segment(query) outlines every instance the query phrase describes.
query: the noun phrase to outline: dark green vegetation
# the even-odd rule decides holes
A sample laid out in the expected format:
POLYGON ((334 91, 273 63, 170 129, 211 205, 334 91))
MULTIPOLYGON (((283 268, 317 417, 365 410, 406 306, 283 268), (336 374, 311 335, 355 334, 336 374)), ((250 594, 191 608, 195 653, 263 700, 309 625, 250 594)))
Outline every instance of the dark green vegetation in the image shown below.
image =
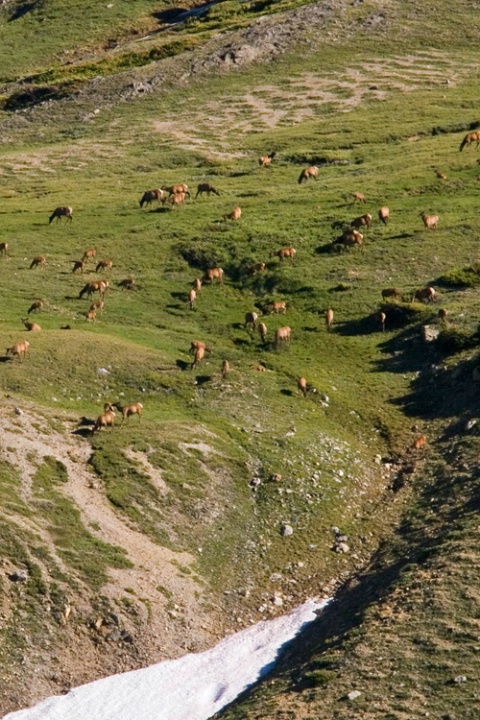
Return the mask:
MULTIPOLYGON (((65 432, 65 418, 94 420, 106 401, 143 402, 144 416, 92 436, 86 421, 80 427, 100 493, 119 522, 170 550, 192 552, 195 563, 178 565, 178 575, 198 574, 215 599, 230 591, 225 602, 228 627, 240 627, 261 616, 259 606, 271 607, 271 593, 282 591, 285 607, 362 568, 382 538, 390 537, 358 579, 339 591, 340 620, 330 616, 299 654, 289 654, 274 685, 263 687, 231 717, 348 717, 356 708, 362 717, 405 718, 415 686, 418 713, 429 688, 446 688, 427 709, 444 715, 465 687, 448 684, 454 675, 472 673, 474 632, 461 627, 460 616, 475 619, 471 596, 452 598, 463 556, 474 557, 476 425, 464 430, 478 403, 478 156, 472 148, 457 152, 464 133, 477 126, 476 35, 468 4, 420 3, 384 8, 373 2, 334 5, 321 38, 302 56, 295 52, 295 21, 281 58, 229 72, 223 61, 189 75, 190 64, 209 51, 212 31, 245 27, 258 15, 301 7, 304 3, 219 2, 203 16, 153 36, 166 3, 76 4, 65 24, 66 3, 44 1, 22 14, 22 3, 11 3, 1 12, 18 17, 0 26, 3 87, 0 242, 9 242, 8 257, 0 257, 0 348, 28 338, 30 357, 0 362, 1 390, 53 422, 52 434, 65 432), (72 266, 92 246, 97 260, 113 260, 104 312, 91 324, 84 318, 91 301, 78 295, 85 283, 104 277, 90 260, 82 276, 72 266), (379 703, 363 690, 380 658, 395 657, 399 647, 387 648, 385 627, 402 636, 405 657, 393 690, 374 676, 379 703), (183 207, 138 206, 144 190, 186 181, 193 196, 183 207), (374 215, 361 252, 331 245, 346 226, 365 211, 374 215), (457 673, 448 661, 445 635, 451 625, 470 648, 457 673), (225 284, 204 284, 191 311, 187 298, 193 280, 216 265, 224 268, 225 284), (266 344, 242 325, 247 311, 260 313, 269 330, 266 344), (29 316, 43 327, 41 333, 27 333, 20 320, 37 297, 47 301, 41 313, 29 316), (192 339, 205 341, 212 350, 194 370, 188 350, 192 339), (433 305, 410 302, 417 288, 433 284, 439 297, 433 305), (350 554, 332 553, 334 525, 349 536, 350 554), (292 344, 275 348, 274 331, 285 324, 292 328, 292 344), (47 220, 58 205, 73 205, 73 222, 47 220), (200 182, 212 182, 221 195, 193 199, 200 182), (319 179, 298 185, 301 168, 318 164, 319 179), (438 230, 425 230, 420 215, 423 211, 440 215, 438 230), (422 431, 428 436, 428 450, 412 454, 411 441, 422 431), (294 263, 271 255, 284 245, 297 248, 294 263), (403 301, 383 301, 381 289, 398 287, 403 301), (425 323, 441 332, 436 343, 422 341, 425 323), (363 693, 354 706, 338 699, 358 686, 363 693), (259 154, 277 151, 272 167, 259 169, 259 154), (286 301, 287 315, 268 315, 270 303, 286 301), (305 400, 296 389, 299 376, 306 376, 311 389, 305 400), (382 205, 390 207, 391 222, 383 227, 376 215, 382 205), (438 577, 438 593, 429 596, 422 578, 438 577), (237 205, 243 209, 239 223, 222 220, 237 205), (325 310, 334 308, 334 330, 325 331, 325 310), (31 260, 45 254, 46 268, 30 269, 31 260), (131 276, 136 288, 124 291, 117 283, 131 276), (294 528, 292 537, 280 536, 283 522, 294 528), (222 360, 228 359, 232 371, 221 379, 222 360), (366 205, 352 202, 356 191, 366 195, 366 205), (252 273, 251 266, 265 261, 267 271, 252 273), (386 332, 381 332, 378 311, 386 313, 386 332), (448 308, 447 322, 438 319, 438 308, 448 308)), ((0 538, 9 566, 27 569, 29 580, 14 597, 36 633, 46 597, 59 609, 72 588, 79 589, 94 607, 108 570, 129 565, 125 552, 89 523, 62 488, 70 482, 59 460, 33 458, 31 484, 5 461, 1 468, 0 498, 6 519, 0 538)), ((0 637, 5 658, 19 645, 13 616, 0 637)), ((61 611, 54 613, 56 651, 61 653, 61 611)), ((124 608, 138 601, 126 580, 124 608)), ((6 599, 13 596, 9 579, 1 578, 6 599)), ((23 432, 7 403, 14 432, 23 432)), ((473 571, 468 570, 473 595, 478 591, 473 571)))

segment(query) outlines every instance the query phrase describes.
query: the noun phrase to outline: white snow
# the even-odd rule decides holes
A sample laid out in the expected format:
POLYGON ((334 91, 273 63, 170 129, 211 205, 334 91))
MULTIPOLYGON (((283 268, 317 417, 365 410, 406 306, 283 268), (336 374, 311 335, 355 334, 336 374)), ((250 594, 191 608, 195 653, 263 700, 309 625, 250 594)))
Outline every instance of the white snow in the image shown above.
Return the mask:
POLYGON ((226 638, 210 650, 196 654, 189 654, 175 660, 165 661, 147 668, 109 677, 75 688, 65 695, 52 697, 33 707, 8 714, 3 720, 206 720, 232 701, 260 677, 272 668, 283 645, 293 638, 309 623, 313 621, 328 601, 309 600, 288 614, 269 621, 263 621, 226 638))

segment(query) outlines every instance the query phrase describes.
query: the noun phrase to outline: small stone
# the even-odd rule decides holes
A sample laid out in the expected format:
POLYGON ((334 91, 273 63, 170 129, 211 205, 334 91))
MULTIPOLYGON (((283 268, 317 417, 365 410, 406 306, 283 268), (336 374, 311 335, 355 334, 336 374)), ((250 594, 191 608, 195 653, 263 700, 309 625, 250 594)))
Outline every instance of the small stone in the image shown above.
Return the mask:
POLYGON ((105 368, 98 368, 96 373, 102 376, 107 376, 111 373, 105 368))
POLYGON ((272 601, 275 606, 282 606, 283 604, 283 600, 280 594, 276 592, 272 598, 272 601))
POLYGON ((17 570, 8 575, 9 579, 14 582, 25 582, 28 578, 28 574, 26 571, 22 570, 17 570))
POLYGON ((459 675, 454 678, 454 683, 459 684, 465 683, 467 681, 467 677, 463 675, 459 675))
POLYGON ((23 415, 23 411, 19 408, 17 406, 14 410, 15 414, 21 416, 19 415, 23 415))
POLYGON ((287 524, 283 524, 280 531, 281 535, 285 537, 293 535, 293 529, 291 525, 287 524))
POLYGON ((355 690, 350 692, 347 694, 347 699, 352 701, 356 699, 361 696, 362 693, 359 691, 355 690))
POLYGON ((282 575, 279 573, 273 573, 270 577, 270 581, 273 582, 277 582, 281 580, 282 579, 282 575))
POLYGON ((349 545, 343 542, 339 542, 335 547, 335 551, 338 553, 347 553, 351 550, 350 549, 349 545))

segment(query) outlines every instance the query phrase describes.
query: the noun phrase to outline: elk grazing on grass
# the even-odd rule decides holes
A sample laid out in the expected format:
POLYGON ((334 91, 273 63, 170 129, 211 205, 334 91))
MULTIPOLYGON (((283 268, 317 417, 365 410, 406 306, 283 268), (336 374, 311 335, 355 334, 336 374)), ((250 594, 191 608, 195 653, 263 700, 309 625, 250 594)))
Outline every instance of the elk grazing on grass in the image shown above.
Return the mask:
POLYGON ((60 220, 60 218, 65 217, 67 221, 72 221, 73 217, 73 208, 66 206, 56 207, 49 219, 49 224, 51 224, 54 219, 60 220))
POLYGON ((396 288, 386 288, 381 291, 381 293, 383 300, 387 300, 391 299, 396 300, 401 300, 402 297, 400 291, 396 288))
POLYGON ((259 262, 252 265, 248 268, 249 273, 253 275, 257 274, 259 272, 265 272, 266 270, 266 266, 265 262, 259 262))
POLYGON ((160 188, 156 189, 145 191, 139 203, 141 208, 142 208, 144 204, 148 206, 155 201, 160 202, 164 195, 164 191, 160 188))
POLYGON ((268 307, 269 313, 272 314, 286 314, 287 309, 286 306, 286 302, 284 301, 278 301, 271 303, 268 307))
POLYGON ((255 312, 248 312, 245 314, 244 325, 245 330, 249 330, 250 329, 255 330, 258 319, 258 314, 255 312))
POLYGON ((98 417, 95 422, 92 429, 92 434, 100 430, 105 427, 113 427, 115 423, 115 413, 112 409, 108 409, 108 410, 98 417))
POLYGON ((298 183, 301 184, 305 181, 305 182, 311 179, 317 179, 319 170, 317 166, 310 166, 302 170, 298 179, 298 183))
POLYGON ((267 333, 268 332, 267 327, 265 323, 261 322, 258 326, 258 331, 263 345, 267 344, 266 343, 267 333))
POLYGON ((44 307, 45 303, 45 301, 40 299, 35 301, 34 301, 27 311, 27 314, 30 314, 32 312, 40 312, 43 307, 44 307))
POLYGON ((0 245, 0 255, 3 257, 7 257, 8 253, 9 246, 7 242, 1 242, 0 245))
POLYGON ((21 341, 16 343, 11 347, 6 349, 6 354, 12 356, 12 358, 17 355, 22 362, 22 356, 24 360, 29 350, 29 345, 30 345, 28 341, 21 341))
POLYGON ((183 183, 184 184, 177 184, 170 186, 162 186, 162 191, 168 192, 169 196, 178 194, 182 194, 190 196, 188 185, 183 183))
POLYGON ((226 379, 228 372, 230 372, 230 365, 228 360, 224 359, 222 365, 221 373, 222 375, 222 379, 226 379))
POLYGON ((439 215, 428 215, 424 212, 421 212, 420 215, 424 224, 425 228, 430 229, 436 229, 438 224, 439 219, 439 215))
POLYGON ((378 212, 378 216, 380 221, 386 226, 389 220, 389 208, 385 206, 386 207, 381 207, 378 212))
POLYGON ((101 270, 108 271, 106 270, 111 270, 113 266, 113 261, 111 260, 103 260, 97 263, 95 272, 97 272, 97 273, 101 270))
POLYGON ((143 409, 143 405, 138 402, 136 403, 132 403, 128 405, 123 406, 118 403, 112 404, 112 407, 117 409, 122 415, 122 423, 127 420, 133 415, 138 415, 140 422, 143 409))
POLYGON ((289 344, 291 339, 291 328, 287 326, 282 327, 278 328, 275 334, 275 347, 279 347, 281 343, 289 344))
POLYGON ((302 377, 299 378, 297 383, 298 387, 298 388, 303 395, 304 398, 308 397, 307 396, 307 382, 306 378, 302 376, 302 377))
POLYGON ((73 263, 72 273, 74 273, 78 272, 83 273, 84 269, 84 264, 83 260, 78 260, 76 261, 71 261, 69 262, 73 263))
POLYGON ((476 142, 476 148, 478 148, 480 141, 480 131, 474 131, 465 135, 461 143, 459 149, 461 153, 464 147, 469 147, 472 143, 476 142))
POLYGON ((189 293, 189 306, 191 310, 195 310, 195 303, 197 296, 196 290, 192 288, 189 293))
POLYGON ((353 202, 360 202, 364 204, 366 203, 366 198, 364 194, 360 192, 355 192, 353 195, 353 202))
POLYGON ((326 328, 329 333, 333 328, 334 312, 332 308, 328 308, 325 313, 325 316, 326 328))
POLYGON ((242 211, 240 207, 235 207, 231 212, 224 215, 223 217, 224 221, 230 220, 233 221, 239 221, 242 213, 242 211))
POLYGON ((85 251, 82 257, 82 261, 85 262, 88 260, 93 259, 91 260, 95 259, 96 255, 96 251, 94 248, 90 248, 85 251))
POLYGON ((385 331, 386 313, 382 311, 381 311, 376 315, 376 319, 381 328, 382 332, 384 332, 385 331))
POLYGON ((84 296, 82 295, 87 295, 90 299, 94 293, 99 292, 101 295, 101 281, 93 281, 95 282, 90 282, 85 285, 82 289, 79 294, 79 300, 84 296))
POLYGON ((364 227, 369 228, 372 220, 372 215, 366 212, 365 214, 354 219, 351 223, 351 227, 352 227, 358 230, 360 227, 364 227))
POLYGON ((96 309, 91 307, 85 314, 86 321, 95 322, 96 320, 96 309))
POLYGON ((434 302, 436 297, 436 290, 432 287, 428 286, 423 288, 416 291, 413 297, 413 301, 426 302, 434 302))
POLYGON ((34 322, 29 322, 27 318, 22 318, 22 322, 27 330, 33 332, 37 332, 42 330, 40 329, 42 329, 40 325, 34 322))
POLYGON ((352 230, 347 230, 339 237, 334 241, 334 244, 340 244, 346 247, 359 247, 362 252, 363 250, 363 235, 355 229, 350 229, 352 230))
POLYGON ((131 277, 128 277, 117 283, 118 287, 122 288, 124 290, 135 290, 137 286, 136 283, 135 279, 131 277))
POLYGON ((92 303, 90 307, 90 311, 98 311, 103 314, 105 305, 104 300, 99 299, 93 303, 92 303))
POLYGON ((164 205, 165 201, 170 204, 173 211, 174 207, 179 207, 185 203, 187 194, 184 192, 179 192, 170 195, 162 201, 164 205))
POLYGON ((270 166, 274 158, 275 158, 276 152, 272 152, 271 154, 265 154, 261 156, 260 155, 259 162, 258 160, 260 168, 268 167, 270 166))
POLYGON ((204 280, 212 283, 217 280, 219 284, 223 284, 223 280, 224 272, 222 268, 219 267, 215 268, 211 268, 207 269, 205 273, 204 280))
POLYGON ((291 247, 283 247, 276 251, 272 251, 270 254, 270 257, 278 257, 282 262, 286 258, 290 258, 293 264, 296 253, 295 248, 291 247))
POLYGON ((209 197, 212 193, 220 197, 220 194, 214 186, 209 183, 200 183, 197 187, 197 192, 195 196, 196 200, 198 196, 202 196, 205 192, 209 197))
POLYGON ((30 269, 37 268, 35 267, 40 267, 44 268, 46 265, 46 257, 44 256, 37 256, 35 257, 34 257, 30 265, 30 269))

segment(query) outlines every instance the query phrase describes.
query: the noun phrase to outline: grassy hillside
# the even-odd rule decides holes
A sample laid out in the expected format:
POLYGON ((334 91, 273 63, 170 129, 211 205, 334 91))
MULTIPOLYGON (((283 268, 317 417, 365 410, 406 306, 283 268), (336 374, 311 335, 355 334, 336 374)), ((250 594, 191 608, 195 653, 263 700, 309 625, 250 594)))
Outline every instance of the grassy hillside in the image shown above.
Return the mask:
MULTIPOLYGON (((21 4, 8 3, 0 30, 3 79, 0 242, 8 243, 7 257, 0 257, 0 347, 29 339, 27 359, 1 357, 1 500, 6 520, 0 538, 7 573, 1 584, 3 624, 0 636, 5 711, 99 675, 207 646, 222 635, 328 588, 339 587, 352 571, 366 573, 338 599, 367 621, 358 633, 376 633, 379 596, 418 577, 417 560, 426 556, 420 535, 433 494, 437 499, 427 572, 435 573, 456 531, 462 540, 472 531, 459 509, 475 497, 470 484, 451 506, 450 465, 461 462, 453 440, 477 410, 478 295, 477 156, 471 147, 458 152, 464 133, 476 127, 475 32, 468 23, 470 7, 442 4, 379 7, 376 3, 304 7, 299 3, 220 3, 207 14, 153 36, 167 4, 149 2, 75 7, 87 20, 65 25, 65 3, 44 2, 21 15, 21 4), (106 402, 143 402, 144 414, 92 436, 91 426, 106 402), (183 207, 138 206, 145 190, 185 182, 192 194, 183 207), (353 219, 367 211, 374 216, 361 252, 331 244, 353 219), (104 313, 88 323, 89 300, 78 296, 86 282, 109 277, 104 313), (204 283, 193 310, 187 300, 193 280, 218 265, 225 271, 224 285, 204 283), (295 46, 310 12, 326 33, 301 54, 295 46), (219 58, 225 49, 251 47, 264 62, 237 61, 233 71, 219 58), (268 327, 267 343, 244 327, 245 312, 256 311, 268 327), (21 323, 33 301, 44 299, 43 311, 29 315, 43 330, 29 333, 21 323), (204 340, 211 350, 197 368, 188 352, 192 340, 204 340), (414 292, 432 284, 439 296, 433 305, 411 302, 414 292), (47 222, 55 206, 72 205, 73 221, 47 222), (286 324, 293 330, 290 346, 275 346, 274 330, 286 324), (282 54, 265 50, 265 28, 281 37, 282 54), (399 540, 368 564, 372 554, 397 527, 399 540), (347 554, 335 552, 334 526, 349 537, 347 554), (89 247, 98 253, 80 274, 71 271, 89 247), (301 169, 316 164, 319 179, 298 184, 301 169), (295 262, 280 261, 274 253, 284 246, 296 247, 295 262), (421 212, 439 214, 438 230, 424 229, 421 212), (69 653, 73 638, 91 662, 88 668, 69 653), (198 183, 212 183, 220 194, 195 198, 198 183), (381 290, 398 287, 403 302, 383 302, 381 290), (441 332, 434 344, 421 339, 425 323, 441 332), (413 439, 425 432, 428 449, 412 452, 413 439), (306 376, 311 390, 304 399, 296 387, 299 376, 306 376), (271 167, 259 168, 258 155, 276 151, 271 167), (286 301, 286 316, 269 313, 275 301, 286 301), (386 204, 392 220, 384 227, 376 214, 386 204), (97 261, 112 259, 112 271, 95 273, 97 261), (243 210, 238 223, 223 219, 237 205, 243 210), (335 310, 332 332, 324 326, 327 307, 335 310), (54 655, 64 658, 69 673, 56 672, 54 655), (38 255, 46 256, 45 268, 29 268, 38 255), (447 324, 437 317, 440 306, 449 310, 447 324), (9 52, 21 33, 23 51, 9 52), (356 191, 365 194, 366 204, 353 203, 356 191), (377 319, 380 309, 386 313, 385 333, 377 319), (250 270, 259 261, 267 264, 264 273, 250 270), (119 284, 129 277, 135 281, 130 291, 119 284), (224 358, 232 370, 220 377, 224 358)), ((331 711, 339 712, 337 676, 355 679, 347 659, 352 628, 340 626, 334 660, 323 625, 311 647, 291 657, 279 676, 279 702, 264 688, 231 717, 274 712, 318 716, 331 690, 331 711)), ((469 435, 462 450, 473 455, 476 438, 469 435)))

